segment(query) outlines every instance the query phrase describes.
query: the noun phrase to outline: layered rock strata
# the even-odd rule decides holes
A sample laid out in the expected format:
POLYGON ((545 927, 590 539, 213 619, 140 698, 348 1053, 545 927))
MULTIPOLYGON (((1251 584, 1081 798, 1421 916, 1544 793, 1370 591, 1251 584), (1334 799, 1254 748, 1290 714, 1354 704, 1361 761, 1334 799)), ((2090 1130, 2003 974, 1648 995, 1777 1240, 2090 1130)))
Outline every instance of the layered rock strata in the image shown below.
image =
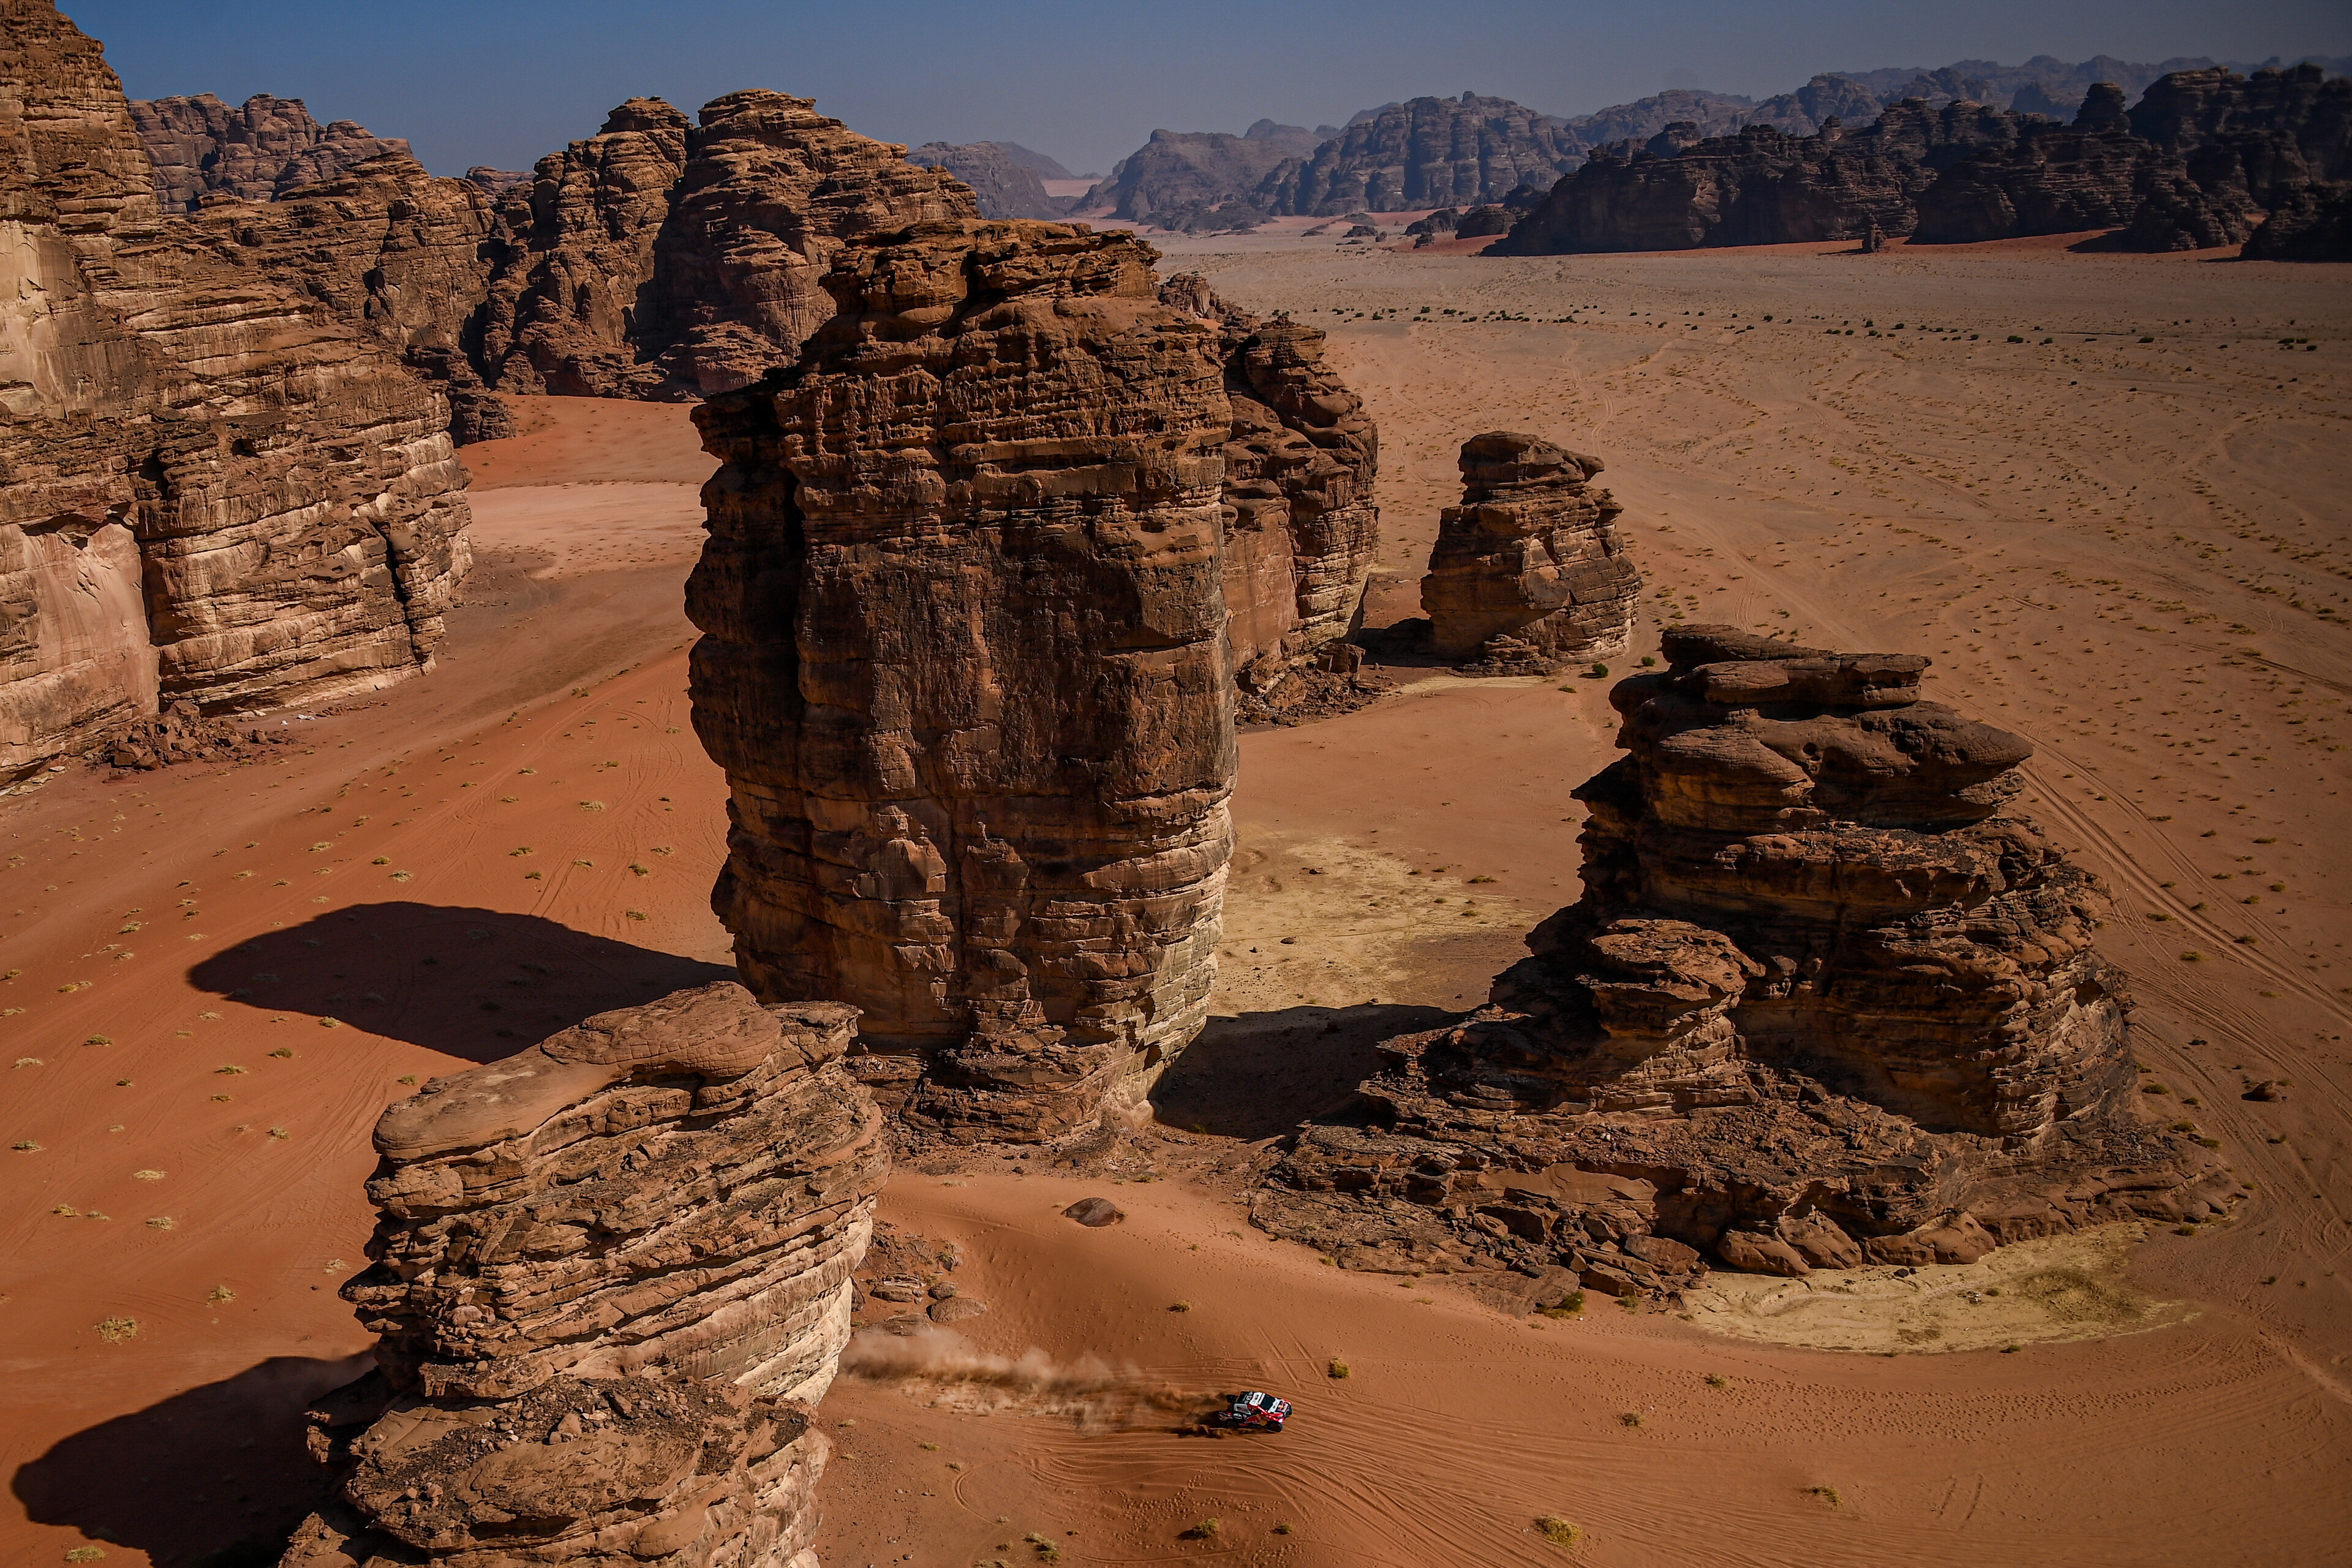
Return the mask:
POLYGON ((1671 249, 1862 238, 1874 223, 1886 235, 1907 236, 1916 226, 1916 201, 1944 172, 1973 153, 2013 144, 2042 120, 1963 100, 1932 109, 1923 100, 1906 99, 1863 130, 1850 131, 1833 118, 1812 136, 1790 136, 1769 125, 1749 124, 1736 134, 1628 156, 1597 153, 1484 254, 1504 256, 1671 249))
POLYGON ((1364 1125, 1309 1127, 1255 1204, 1257 1223, 1365 1268, 1567 1268, 1610 1293, 1671 1293, 1696 1277, 1705 1256, 1735 1268, 1800 1274, 1818 1266, 1970 1261, 1995 1245, 2137 1215, 2192 1222, 2226 1209, 2244 1191, 2186 1137, 2155 1131, 2137 1117, 2122 979, 2095 951, 2102 893, 2026 820, 2007 812, 2029 744, 1918 697, 1924 658, 1822 653, 1713 626, 1666 633, 1667 670, 1622 682, 1612 693, 1628 755, 1585 784, 1585 897, 1536 928, 1528 958, 1497 979, 1489 1005, 1463 1025, 1388 1042, 1364 1125))
POLYGON ((218 258, 156 207, 152 164, 102 50, 42 0, 19 0, 0 10, 0 140, 8 147, 0 189, 16 236, 0 321, 0 455, 8 477, 0 505, 0 774, 18 774, 60 753, 96 747, 164 700, 189 699, 212 712, 335 699, 428 668, 452 590, 469 563, 462 478, 446 437, 447 405, 383 350, 311 298, 218 258))
POLYGON ((1223 448, 1234 420, 1217 330, 1158 300, 1150 249, 1129 235, 1043 223, 930 222, 843 249, 824 284, 839 306, 795 367, 698 409, 707 448, 725 465, 706 489, 710 538, 688 589, 688 611, 705 634, 692 658, 697 731, 730 779, 730 858, 712 897, 748 984, 770 1000, 837 997, 863 1009, 861 1073, 887 1089, 914 1125, 961 1136, 1050 1137, 1138 1095, 1204 1021, 1230 834, 1226 806, 1235 763, 1222 564, 1223 448))
POLYGON ((384 1112, 374 1133, 381 1163, 368 1191, 381 1211, 367 1269, 342 1289, 378 1342, 378 1371, 325 1401, 314 1416, 314 1452, 341 1471, 337 1502, 305 1523, 283 1562, 290 1568, 340 1568, 355 1563, 680 1563, 814 1565, 814 1489, 829 1451, 809 1414, 834 1375, 887 1158, 877 1110, 841 1064, 855 1032, 855 1010, 829 1004, 766 1008, 727 981, 593 1017, 509 1058, 438 1080, 384 1112))
POLYGON ((1323 363, 1324 332, 1285 318, 1264 319, 1219 299, 1199 274, 1181 274, 1160 285, 1160 300, 1216 325, 1232 423, 1224 448, 1223 562, 1231 664, 1244 702, 1275 711, 1310 683, 1293 679, 1310 667, 1337 674, 1353 670, 1358 658, 1347 639, 1360 623, 1363 597, 1378 547, 1378 510, 1371 499, 1378 461, 1378 433, 1359 399, 1323 363))
POLYGON ((2070 127, 2042 129, 2010 146, 1976 154, 1953 167, 1918 197, 1916 238, 1922 243, 1972 243, 1990 239, 2119 227, 2133 219, 2147 184, 2158 174, 2162 155, 2158 149, 2131 132, 2122 90, 2109 83, 2092 87, 2070 127))
POLYGON ((1601 459, 1570 452, 1531 435, 1493 431, 1465 442, 1458 460, 1465 486, 1461 505, 1444 509, 1421 593, 1435 655, 1486 673, 1547 673, 1622 653, 1629 642, 1641 580, 1615 528, 1622 509, 1609 491, 1590 485, 1602 468, 1601 459))
POLYGON ((362 162, 389 154, 407 155, 411 149, 404 139, 376 137, 357 123, 341 120, 321 127, 300 100, 257 94, 233 109, 210 93, 129 102, 129 110, 153 163, 156 199, 165 212, 195 212, 207 195, 218 194, 250 200, 268 201, 295 187, 331 179, 362 162))
POLYGON ((1524 180, 1546 186, 1581 163, 1584 145, 1563 122, 1507 100, 1465 93, 1457 99, 1423 98, 1386 107, 1318 146, 1310 155, 1273 171, 1264 182, 1258 200, 1271 213, 1337 216, 1358 211, 1381 212, 1498 203, 1524 180))

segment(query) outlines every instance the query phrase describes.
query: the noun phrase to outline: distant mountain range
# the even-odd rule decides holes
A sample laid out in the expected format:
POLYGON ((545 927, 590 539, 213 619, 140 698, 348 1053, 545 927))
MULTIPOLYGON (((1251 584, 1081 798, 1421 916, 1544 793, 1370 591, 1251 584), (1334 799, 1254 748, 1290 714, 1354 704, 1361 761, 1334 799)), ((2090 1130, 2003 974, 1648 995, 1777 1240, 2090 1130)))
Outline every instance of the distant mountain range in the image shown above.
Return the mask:
MULTIPOLYGON (((2135 96, 2168 73, 2221 65, 2244 74, 2282 62, 2218 62, 2200 57, 2137 63, 2102 55, 2073 64, 2045 54, 2014 66, 1972 58, 1937 68, 1896 67, 1818 74, 1801 88, 1763 100, 1679 88, 1580 115, 1557 116, 1477 93, 1393 102, 1359 111, 1345 126, 1307 128, 1263 118, 1243 133, 1159 131, 1082 198, 1045 198, 1056 212, 1099 214, 1172 230, 1242 229, 1285 213, 1323 216, 1495 204, 1529 209, 1559 180, 1603 149, 1629 150, 1670 132, 1677 142, 1696 142, 1761 123, 1797 136, 1812 136, 1830 119, 1865 125, 1892 105, 1917 98, 1935 110, 1961 100, 2021 112, 2071 119, 2093 83, 2110 82, 2135 96)), ((982 209, 994 216, 1046 216, 1024 198, 1020 213, 982 189, 982 209)), ((2352 71, 2352 57, 2305 57, 2333 77, 2352 71)), ((955 169, 938 143, 917 156, 955 169)), ((1036 178, 1067 178, 1037 168, 1036 178)))

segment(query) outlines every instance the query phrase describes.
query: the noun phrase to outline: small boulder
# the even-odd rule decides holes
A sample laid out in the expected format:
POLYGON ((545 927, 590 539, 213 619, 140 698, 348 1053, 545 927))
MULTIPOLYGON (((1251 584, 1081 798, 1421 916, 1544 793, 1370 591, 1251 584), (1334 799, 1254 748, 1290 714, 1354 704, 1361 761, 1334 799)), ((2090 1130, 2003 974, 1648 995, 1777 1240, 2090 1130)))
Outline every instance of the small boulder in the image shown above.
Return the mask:
POLYGON ((2271 1102, 2283 1100, 2287 1098, 2284 1087, 2275 1080, 2263 1080, 2251 1086, 2242 1097, 2244 1100, 2271 1102))
POLYGON ((959 1295, 959 1288, 951 1282, 943 1280, 932 1286, 929 1293, 933 1300, 942 1301, 959 1295))
POLYGON ((947 1324, 985 1314, 990 1310, 985 1303, 968 1296, 955 1296, 935 1301, 929 1310, 929 1316, 934 1323, 947 1324))
POLYGON ((883 1300, 894 1302, 913 1302, 923 1299, 926 1293, 925 1288, 920 1280, 908 1278, 894 1278, 877 1280, 870 1288, 870 1295, 883 1300))
POLYGON ((1744 1231, 1727 1230, 1716 1245, 1717 1254, 1727 1267, 1739 1271, 1772 1274, 1794 1278, 1809 1274, 1811 1267, 1788 1243, 1776 1237, 1744 1231))
POLYGON ((1100 1227, 1120 1222, 1127 1216, 1108 1199, 1097 1196, 1081 1199, 1063 1210, 1064 1215, 1087 1227, 1100 1227))

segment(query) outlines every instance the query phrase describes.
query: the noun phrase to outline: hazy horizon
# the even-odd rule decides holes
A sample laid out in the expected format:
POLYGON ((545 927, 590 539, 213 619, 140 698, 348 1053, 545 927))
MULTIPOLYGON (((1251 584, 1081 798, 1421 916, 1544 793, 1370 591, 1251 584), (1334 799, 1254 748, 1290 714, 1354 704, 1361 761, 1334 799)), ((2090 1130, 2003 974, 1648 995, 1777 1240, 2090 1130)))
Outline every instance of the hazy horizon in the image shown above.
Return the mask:
POLYGON ((895 8, 888 36, 876 37, 867 10, 730 0, 652 8, 602 0, 514 0, 492 12, 444 0, 387 0, 362 15, 257 0, 227 10, 154 0, 65 0, 66 14, 99 40, 133 98, 211 92, 234 104, 258 91, 304 100, 320 121, 355 120, 380 135, 406 137, 429 170, 450 175, 477 164, 519 169, 598 129, 612 106, 632 96, 660 96, 688 110, 741 87, 771 87, 807 98, 863 133, 902 143, 1010 140, 1055 156, 1076 173, 1108 170, 1158 129, 1239 132, 1261 116, 1314 127, 1391 100, 1473 90, 1570 116, 1682 86, 1761 98, 1802 85, 1813 73, 2105 55, 2139 63, 2197 56, 2237 61, 2352 53, 2352 8, 2296 0, 2246 6, 2192 0, 2038 5, 1999 0, 1966 13, 1841 1, 1779 10, 1700 0, 1666 24, 1610 5, 1475 0, 1451 7, 1434 27, 1429 8, 1378 0, 1350 6, 1209 3, 1113 12, 1059 0, 1008 0, 971 26, 971 8, 920 0, 895 8))

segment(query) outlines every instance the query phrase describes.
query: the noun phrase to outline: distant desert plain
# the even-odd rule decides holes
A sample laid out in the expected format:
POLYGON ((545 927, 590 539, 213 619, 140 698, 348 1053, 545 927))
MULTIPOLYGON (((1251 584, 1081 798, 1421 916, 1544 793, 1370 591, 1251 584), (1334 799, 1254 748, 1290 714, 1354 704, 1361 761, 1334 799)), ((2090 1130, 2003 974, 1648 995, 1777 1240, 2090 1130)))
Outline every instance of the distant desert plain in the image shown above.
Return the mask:
MULTIPOLYGON (((826 1563, 1686 1564, 2279 1564, 2352 1562, 2352 1096, 2347 742, 2352 742, 2352 274, 2344 266, 2105 253, 2074 237, 1858 253, 1851 244, 1512 260, 1311 238, 1283 219, 1251 236, 1153 241, 1234 302, 1315 324, 1381 430, 1381 551, 1366 625, 1410 617, 1463 439, 1517 429, 1603 458, 1644 583, 1633 650, 1608 678, 1470 679, 1406 662, 1380 669, 1393 692, 1347 716, 1244 734, 1215 1018, 1163 1080, 1123 1168, 937 1157, 900 1165, 881 1202, 890 1227, 961 1248, 958 1283, 992 1310, 919 1343, 861 1333, 820 1415, 835 1440, 817 1549, 826 1563), (1717 1278, 1684 1310, 1521 1316, 1447 1279, 1349 1273, 1247 1224, 1249 1184, 1289 1127, 1348 1097, 1381 1039, 1473 1009, 1535 922, 1578 896, 1578 785, 1616 756, 1607 689, 1675 624, 1709 621, 1831 648, 1927 654, 1927 695, 2032 741, 2023 808, 2112 889, 2102 948, 2129 973, 2136 1059, 2154 1113, 2210 1137, 2256 1197, 2189 1236, 2145 1223, 2007 1247, 1973 1265, 1717 1278), (1299 1415, 1280 1437, 1215 1442, 1173 1436, 1168 1409, 1239 1385, 1284 1393, 1299 1415), (1082 1230, 1057 1211, 1094 1193, 1114 1196, 1128 1223, 1082 1230), (1581 1532, 1565 1554, 1536 1524, 1549 1517, 1581 1532)), ((592 1015, 730 973, 708 894, 724 855, 726 784, 688 727, 681 586, 700 546, 702 455, 684 405, 517 398, 518 435, 467 448, 478 566, 433 674, 327 713, 276 715, 299 740, 259 763, 115 777, 77 764, 5 802, 0 959, 6 1140, 0 1173, 0 1559, 265 1563, 322 1484, 301 1449, 301 1405, 362 1368, 371 1341, 338 1296, 371 1232, 369 1129, 388 1100, 592 1015)))

